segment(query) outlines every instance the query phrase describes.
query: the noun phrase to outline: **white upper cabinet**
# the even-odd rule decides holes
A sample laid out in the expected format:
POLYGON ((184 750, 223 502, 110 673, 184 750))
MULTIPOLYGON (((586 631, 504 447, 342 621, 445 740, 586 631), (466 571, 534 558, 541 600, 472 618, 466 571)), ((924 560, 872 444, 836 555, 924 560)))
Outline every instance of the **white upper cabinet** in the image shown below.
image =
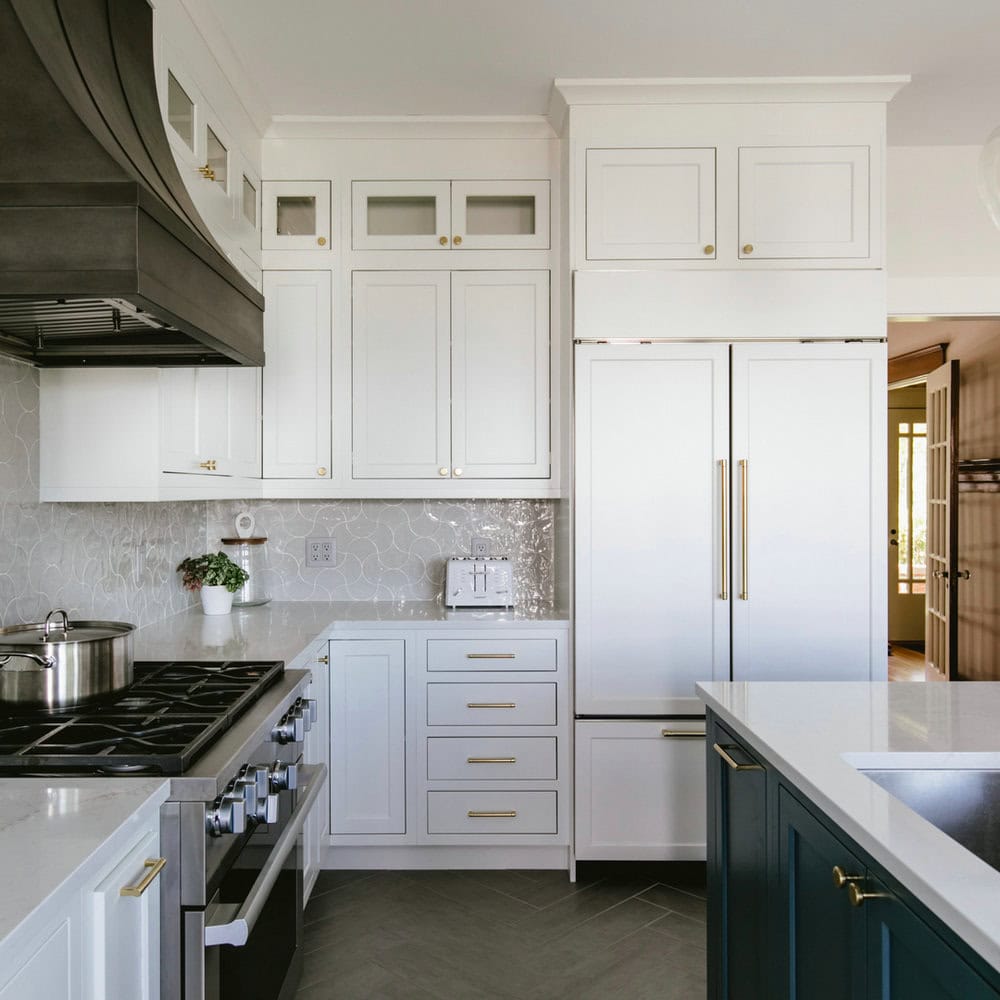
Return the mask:
POLYGON ((161 441, 161 468, 163 472, 229 476, 260 477, 260 398, 258 369, 221 368, 182 368, 160 370, 161 441))
POLYGON ((354 478, 437 478, 451 475, 449 372, 449 272, 355 272, 353 278, 353 424, 354 478))
POLYGON ((435 249, 450 247, 450 184, 446 181, 355 181, 352 187, 353 245, 355 249, 435 249))
POLYGON ((263 181, 261 244, 264 250, 318 250, 330 248, 331 228, 331 185, 329 180, 314 181, 263 181))
POLYGON ((481 181, 354 181, 352 188, 353 248, 359 250, 483 249, 547 249, 549 245, 549 181, 481 181))
POLYGON ((816 147, 744 147, 739 149, 739 252, 742 259, 868 258, 869 254, 869 148, 865 146, 820 146, 816 147))
POLYGON ((265 478, 329 479, 331 475, 331 273, 326 271, 269 271, 264 274, 265 315, 264 320, 264 343, 266 363, 263 373, 263 474, 265 478))
POLYGON ((712 259, 716 254, 715 217, 716 205, 715 148, 651 148, 637 149, 608 148, 586 150, 586 255, 589 260, 712 259))
POLYGON ((388 271, 354 273, 353 379, 353 447, 355 479, 462 479, 547 478, 549 474, 549 279, 547 271, 474 271, 466 272, 388 271))
POLYGON ((549 473, 549 278, 547 271, 455 272, 452 276, 451 382, 452 474, 472 478, 500 478, 547 477, 549 473))

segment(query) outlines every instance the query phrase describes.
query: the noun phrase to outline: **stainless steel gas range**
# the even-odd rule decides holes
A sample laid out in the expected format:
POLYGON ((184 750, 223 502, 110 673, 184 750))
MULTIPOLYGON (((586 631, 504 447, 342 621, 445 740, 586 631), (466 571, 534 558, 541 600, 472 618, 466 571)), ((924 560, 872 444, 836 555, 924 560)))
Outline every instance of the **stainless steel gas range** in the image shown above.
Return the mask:
POLYGON ((170 778, 171 792, 161 811, 161 851, 167 862, 161 873, 161 997, 165 1000, 229 1000, 234 997, 284 1000, 294 994, 301 970, 302 884, 301 830, 326 778, 326 767, 302 764, 302 742, 315 717, 316 704, 302 698, 310 676, 304 671, 285 672, 281 662, 136 662, 134 684, 115 698, 79 709, 0 716, 0 776, 61 774, 115 776, 162 774, 170 778))

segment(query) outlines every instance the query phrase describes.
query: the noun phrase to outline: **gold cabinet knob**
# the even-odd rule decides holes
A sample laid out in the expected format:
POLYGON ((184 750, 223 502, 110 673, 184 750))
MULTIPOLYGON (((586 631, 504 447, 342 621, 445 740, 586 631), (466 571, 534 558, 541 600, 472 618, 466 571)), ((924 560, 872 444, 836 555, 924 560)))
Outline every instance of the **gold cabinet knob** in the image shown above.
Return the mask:
POLYGON ((447 236, 440 236, 438 241, 441 246, 447 246, 449 241, 447 236))
POLYGON ((453 475, 456 477, 461 477, 464 471, 460 468, 454 468, 453 471, 453 475))
POLYGON ((853 884, 853 882, 863 879, 862 875, 848 875, 840 865, 835 865, 832 871, 833 880, 835 887, 842 888, 846 885, 853 884))
POLYGON ((327 471, 326 467, 319 467, 317 470, 317 475, 321 477, 325 477, 327 475, 327 471))
POLYGON ((448 467, 440 467, 439 470, 439 476, 448 476, 449 472, 448 467))
POLYGON ((747 255, 752 254, 754 250, 753 244, 748 243, 743 245, 742 252, 747 255))
POLYGON ((325 237, 319 236, 317 240, 318 245, 322 247, 326 245, 327 241, 325 237))
POLYGON ((715 245, 709 244, 704 246, 703 251, 705 255, 710 255, 714 254, 715 250, 715 245))
POLYGON ((453 245, 458 246, 462 244, 462 237, 459 235, 455 235, 452 239, 453 245))
POLYGON ((849 899, 852 906, 859 907, 869 900, 890 898, 885 893, 869 892, 864 892, 856 882, 851 882, 848 887, 849 899))
POLYGON ((208 471, 216 471, 217 464, 217 460, 207 460, 199 463, 199 468, 204 469, 208 471))
POLYGON ((216 180, 214 169, 207 163, 203 166, 198 168, 203 177, 211 181, 215 181, 216 180))

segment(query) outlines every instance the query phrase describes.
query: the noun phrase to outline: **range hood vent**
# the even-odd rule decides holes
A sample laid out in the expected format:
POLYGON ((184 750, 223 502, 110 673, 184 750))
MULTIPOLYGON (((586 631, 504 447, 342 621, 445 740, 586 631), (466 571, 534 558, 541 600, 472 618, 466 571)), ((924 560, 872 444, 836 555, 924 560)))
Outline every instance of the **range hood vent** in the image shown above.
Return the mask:
POLYGON ((263 298, 224 256, 192 203, 178 171, 161 116, 154 69, 152 12, 146 0, 0 0, 0 37, 4 39, 0 78, 3 137, 0 153, 0 353, 41 366, 174 365, 263 365, 263 298))

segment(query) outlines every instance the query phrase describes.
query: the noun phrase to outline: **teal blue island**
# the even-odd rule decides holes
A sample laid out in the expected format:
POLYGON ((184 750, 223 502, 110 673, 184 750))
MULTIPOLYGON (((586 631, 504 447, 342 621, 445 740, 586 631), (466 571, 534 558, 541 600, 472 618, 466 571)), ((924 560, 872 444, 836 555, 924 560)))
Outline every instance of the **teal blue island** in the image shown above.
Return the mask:
POLYGON ((802 683, 717 683, 698 685, 707 709, 709 933, 709 999, 716 1000, 982 1000, 1000 997, 1000 684, 872 684, 802 683))

